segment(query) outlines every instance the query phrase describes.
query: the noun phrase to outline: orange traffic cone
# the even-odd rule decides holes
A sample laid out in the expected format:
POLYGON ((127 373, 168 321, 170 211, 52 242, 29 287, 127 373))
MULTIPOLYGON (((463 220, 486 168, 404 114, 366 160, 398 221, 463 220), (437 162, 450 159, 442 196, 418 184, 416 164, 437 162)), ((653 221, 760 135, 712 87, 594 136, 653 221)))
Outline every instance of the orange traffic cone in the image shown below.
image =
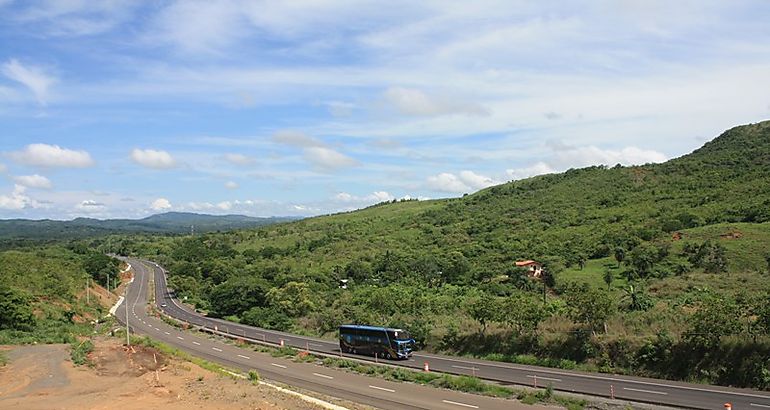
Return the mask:
POLYGON ((732 406, 731 403, 725 403, 724 406, 725 410, 732 410, 732 406))
POLYGON ((429 372, 430 370, 429 371, 429 366, 428 362, 424 362, 424 370, 425 372, 429 372))

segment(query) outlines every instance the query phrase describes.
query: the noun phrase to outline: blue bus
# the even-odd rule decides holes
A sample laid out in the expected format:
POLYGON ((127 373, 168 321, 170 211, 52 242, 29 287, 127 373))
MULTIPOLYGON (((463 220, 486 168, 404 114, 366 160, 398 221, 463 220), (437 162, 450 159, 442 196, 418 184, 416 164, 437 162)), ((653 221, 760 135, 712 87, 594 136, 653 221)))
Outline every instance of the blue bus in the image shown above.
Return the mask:
POLYGON ((406 330, 398 329, 359 325, 343 325, 339 327, 339 334, 340 348, 343 353, 374 355, 388 359, 407 359, 412 353, 415 341, 406 330))

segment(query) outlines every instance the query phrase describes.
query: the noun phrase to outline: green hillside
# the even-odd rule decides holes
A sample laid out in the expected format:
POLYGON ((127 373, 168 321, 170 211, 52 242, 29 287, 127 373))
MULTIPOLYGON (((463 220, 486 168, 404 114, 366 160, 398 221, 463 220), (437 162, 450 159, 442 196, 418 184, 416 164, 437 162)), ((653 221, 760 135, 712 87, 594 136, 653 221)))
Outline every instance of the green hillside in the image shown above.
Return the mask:
POLYGON ((112 238, 101 243, 105 250, 117 250, 152 256, 170 268, 170 281, 180 294, 215 315, 269 327, 331 336, 341 322, 361 322, 408 327, 425 348, 520 362, 593 369, 770 388, 770 306, 768 277, 770 222, 770 121, 731 129, 692 153, 665 163, 630 167, 591 167, 501 184, 458 199, 385 203, 355 212, 319 217, 257 229, 185 238, 134 241, 112 238), (530 278, 513 264, 522 258, 543 261, 548 273, 543 280, 530 278), (338 289, 338 279, 349 279, 349 289, 338 289))
POLYGON ((104 275, 109 274, 115 279, 118 270, 116 261, 101 254, 90 252, 82 248, 67 248, 55 246, 0 252, 0 344, 31 343, 69 343, 75 341, 76 336, 92 333, 93 327, 88 322, 101 318, 107 313, 105 308, 98 303, 93 295, 88 303, 85 293, 87 278, 106 285, 104 275))

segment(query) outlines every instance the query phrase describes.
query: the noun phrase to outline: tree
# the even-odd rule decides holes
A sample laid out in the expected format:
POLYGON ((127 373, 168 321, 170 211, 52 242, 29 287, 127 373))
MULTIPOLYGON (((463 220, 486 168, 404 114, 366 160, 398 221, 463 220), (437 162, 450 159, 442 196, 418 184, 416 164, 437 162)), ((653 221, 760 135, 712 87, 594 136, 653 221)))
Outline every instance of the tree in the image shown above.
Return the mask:
POLYGON ((115 278, 119 271, 120 262, 116 259, 100 253, 94 252, 88 255, 83 262, 84 270, 98 283, 107 285, 107 279, 110 277, 115 278))
POLYGON ((241 321, 245 324, 273 330, 284 331, 290 330, 293 321, 283 312, 273 307, 260 307, 256 306, 246 311, 242 315, 241 321))
POLYGON ((344 272, 346 277, 352 279, 354 283, 362 283, 368 280, 372 277, 372 266, 367 262, 360 259, 354 259, 346 265, 344 272))
POLYGON ((618 268, 620 268, 621 264, 625 259, 626 253, 625 249, 622 247, 616 247, 614 251, 614 257, 618 264, 618 268))
POLYGON ((530 334, 536 332, 540 323, 548 317, 547 313, 541 304, 537 302, 532 298, 521 294, 515 294, 505 300, 499 311, 497 321, 501 322, 506 324, 519 334, 530 334))
POLYGON ((770 293, 766 293, 756 299, 752 304, 752 312, 755 317, 754 327, 759 332, 770 336, 770 293))
POLYGON ((460 252, 454 251, 449 254, 447 266, 444 267, 444 277, 446 282, 456 284, 464 283, 468 280, 467 275, 470 270, 470 264, 465 256, 460 252))
POLYGON ((488 324, 493 321, 498 317, 498 307, 497 298, 483 294, 479 296, 473 297, 466 301, 464 308, 467 314, 473 319, 479 322, 481 326, 480 333, 482 336, 485 334, 488 324))
POLYGON ((29 296, 25 294, 21 291, 4 285, 0 285, 0 329, 9 329, 28 330, 35 324, 35 318, 33 314, 29 296))
POLYGON ((703 262, 703 268, 706 273, 722 273, 727 271, 727 266, 726 249, 722 245, 717 243, 710 246, 710 248, 706 258, 703 262))
POLYGON ((628 260, 633 269, 638 276, 643 278, 648 276, 651 272, 654 265, 659 259, 659 249, 648 243, 641 243, 631 251, 628 256, 628 260))
POLYGON ((266 295, 267 300, 270 305, 292 317, 299 317, 315 309, 315 304, 312 300, 312 296, 309 286, 303 282, 296 282, 292 281, 279 288, 271 288, 266 295))
POLYGON ((249 276, 243 276, 229 279, 221 284, 214 287, 209 294, 209 299, 211 302, 211 308, 210 315, 216 317, 222 317, 232 315, 238 315, 247 310, 255 306, 262 307, 266 305, 266 300, 265 295, 267 291, 267 285, 262 279, 249 276))
POLYGON ((567 305, 570 318, 577 323, 589 326, 594 334, 598 328, 605 325, 606 320, 614 313, 615 304, 608 292, 592 288, 585 284, 570 283, 566 288, 563 294, 567 305))
POLYGON ((624 288, 623 287, 624 294, 621 301, 625 306, 627 310, 634 311, 645 311, 652 307, 653 302, 642 288, 633 284, 631 284, 624 288))
POLYGON ((715 295, 705 299, 699 304, 698 309, 689 319, 689 329, 684 338, 692 344, 706 350, 712 350, 718 346, 722 336, 726 336, 735 334, 741 329, 740 316, 740 309, 734 300, 720 295, 715 295))
POLYGON ((611 285, 614 279, 614 275, 612 271, 608 268, 604 270, 603 279, 605 283, 606 283, 608 287, 608 292, 611 288, 611 285))

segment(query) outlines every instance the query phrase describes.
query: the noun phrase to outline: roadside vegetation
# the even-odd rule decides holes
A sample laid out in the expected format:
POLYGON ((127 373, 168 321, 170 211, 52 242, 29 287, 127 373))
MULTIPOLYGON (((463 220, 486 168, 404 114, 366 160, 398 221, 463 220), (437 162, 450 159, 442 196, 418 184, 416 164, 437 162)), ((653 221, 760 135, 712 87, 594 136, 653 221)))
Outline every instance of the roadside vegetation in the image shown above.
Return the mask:
POLYGON ((91 334, 94 328, 92 322, 100 321, 108 311, 98 302, 96 294, 92 294, 90 298, 86 295, 86 284, 94 286, 99 283, 106 287, 106 274, 116 279, 118 271, 118 262, 103 255, 78 246, 47 245, 0 252, 0 344, 59 343, 79 343, 78 336, 91 334))

